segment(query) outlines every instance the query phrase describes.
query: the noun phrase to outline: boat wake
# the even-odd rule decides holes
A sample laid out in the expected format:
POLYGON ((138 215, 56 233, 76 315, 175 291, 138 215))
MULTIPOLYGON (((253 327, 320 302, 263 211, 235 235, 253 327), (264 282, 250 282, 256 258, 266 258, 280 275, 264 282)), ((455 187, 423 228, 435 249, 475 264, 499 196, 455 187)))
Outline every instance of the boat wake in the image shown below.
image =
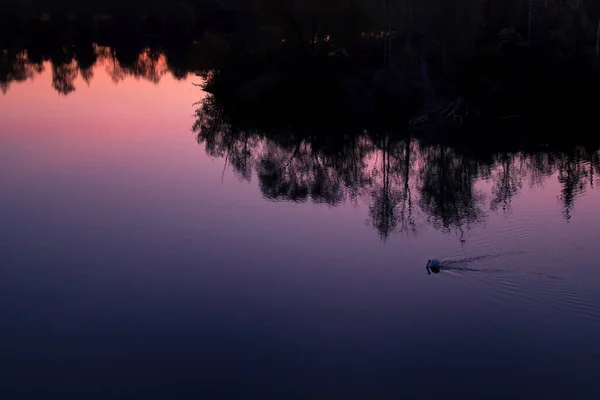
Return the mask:
POLYGON ((487 268, 484 266, 472 265, 487 260, 500 258, 515 255, 523 255, 527 253, 523 252, 512 252, 510 253, 505 253, 462 258, 442 259, 440 267, 438 271, 432 271, 436 273, 444 271, 453 272, 466 272, 485 273, 508 274, 529 274, 551 279, 563 279, 561 277, 544 272, 506 268, 487 268))

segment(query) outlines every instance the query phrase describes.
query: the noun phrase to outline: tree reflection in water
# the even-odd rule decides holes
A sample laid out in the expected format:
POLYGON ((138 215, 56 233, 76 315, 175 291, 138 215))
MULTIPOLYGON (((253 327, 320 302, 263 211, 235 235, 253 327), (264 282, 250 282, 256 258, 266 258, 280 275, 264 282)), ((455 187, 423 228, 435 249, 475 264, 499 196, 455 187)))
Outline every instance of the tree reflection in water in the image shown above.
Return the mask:
POLYGON ((515 151, 496 152, 483 150, 476 154, 461 152, 448 145, 425 143, 410 137, 388 134, 375 134, 365 131, 355 134, 347 134, 320 132, 311 134, 288 127, 278 130, 253 127, 247 128, 239 121, 233 124, 210 93, 198 106, 193 130, 209 156, 224 158, 226 163, 241 180, 250 181, 255 173, 262 194, 267 200, 302 202, 309 201, 335 206, 347 201, 368 203, 368 223, 384 241, 393 233, 414 234, 424 222, 444 233, 457 235, 463 241, 473 227, 484 223, 491 213, 511 214, 513 200, 526 184, 530 187, 541 186, 555 178, 561 187, 560 200, 565 220, 571 218, 578 195, 597 184, 600 167, 598 146, 578 147, 567 151, 546 146, 530 147, 515 151))
POLYGON ((475 188, 475 182, 481 175, 482 166, 476 162, 456 153, 444 146, 428 146, 420 149, 419 188, 420 197, 419 206, 426 213, 429 223, 437 229, 446 233, 453 232, 457 233, 462 237, 473 225, 483 221, 486 214, 483 208, 485 196, 475 188))
POLYGON ((52 72, 52 86, 60 95, 68 95, 76 90, 75 81, 80 75, 88 86, 93 78, 94 67, 101 65, 106 69, 113 82, 118 83, 129 77, 146 80, 156 84, 169 72, 177 79, 185 79, 191 71, 196 69, 197 63, 193 61, 194 52, 187 48, 160 48, 141 45, 134 45, 125 41, 110 47, 93 44, 81 44, 65 46, 55 46, 9 49, 0 49, 0 90, 5 95, 13 83, 31 79, 40 74, 49 66, 52 72))
POLYGON ((495 161, 496 167, 492 173, 491 178, 494 185, 492 189, 490 204, 490 210, 497 211, 501 208, 504 214, 508 215, 512 210, 512 198, 519 193, 523 186, 523 180, 527 173, 527 169, 524 166, 523 161, 518 154, 510 153, 505 153, 498 156, 495 161))

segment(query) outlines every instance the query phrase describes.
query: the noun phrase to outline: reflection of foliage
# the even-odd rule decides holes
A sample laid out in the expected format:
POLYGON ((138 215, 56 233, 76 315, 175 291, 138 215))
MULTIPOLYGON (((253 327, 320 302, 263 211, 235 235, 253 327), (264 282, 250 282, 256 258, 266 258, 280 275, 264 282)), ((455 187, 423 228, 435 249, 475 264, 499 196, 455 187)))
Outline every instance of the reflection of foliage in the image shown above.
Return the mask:
POLYGON ((264 197, 269 200, 303 202, 309 201, 335 206, 346 201, 369 203, 368 223, 384 241, 395 232, 416 232, 418 214, 422 213, 429 224, 444 233, 455 233, 463 240, 467 232, 474 226, 484 222, 487 216, 486 203, 491 211, 501 209, 506 213, 510 213, 512 200, 520 191, 526 179, 533 185, 541 185, 555 175, 562 187, 561 196, 565 218, 569 219, 577 196, 588 185, 592 185, 600 172, 599 151, 579 148, 569 153, 556 152, 546 148, 518 152, 463 154, 446 145, 425 144, 414 139, 395 140, 391 135, 375 136, 366 132, 354 135, 326 133, 312 134, 289 127, 282 130, 246 128, 242 119, 233 124, 211 94, 199 104, 193 129, 209 156, 224 158, 235 174, 243 180, 249 181, 254 171, 264 197), (491 181, 493 183, 487 204, 485 194, 476 188, 478 181, 491 181))
POLYGON ((98 55, 96 51, 96 47, 92 45, 87 46, 81 46, 77 48, 75 52, 80 74, 88 86, 93 78, 93 71, 94 67, 98 61, 98 55))
POLYGON ((272 143, 267 143, 265 147, 266 149, 260 159, 257 166, 257 174, 259 178, 261 190, 266 198, 273 199, 281 199, 295 201, 305 201, 309 194, 310 178, 309 172, 312 168, 312 163, 307 165, 300 162, 296 162, 296 157, 288 151, 272 143))
POLYGON ((207 99, 199 103, 200 107, 196 112, 197 118, 192 129, 197 133, 197 138, 199 143, 204 142, 206 153, 212 157, 225 157, 226 161, 231 165, 234 171, 239 178, 246 181, 250 181, 255 161, 253 155, 259 143, 255 137, 247 132, 241 132, 236 136, 230 125, 223 120, 223 112, 214 102, 207 99))
POLYGON ((74 91, 75 90, 74 81, 77 78, 79 70, 75 62, 70 62, 59 65, 52 65, 52 86, 59 94, 66 95, 74 91))
POLYGON ((428 215, 429 222, 437 229, 447 232, 455 232, 463 236, 465 229, 468 230, 472 225, 482 221, 485 217, 485 213, 482 207, 484 196, 475 189, 475 181, 479 175, 479 165, 443 146, 431 146, 422 152, 421 165, 419 177, 420 183, 420 199, 419 203, 424 212, 428 215))
POLYGON ((505 214, 510 213, 512 199, 522 188, 523 171, 519 162, 512 154, 503 154, 497 159, 498 167, 492 177, 494 184, 492 191, 492 197, 490 207, 491 211, 497 211, 500 206, 505 214))
POLYGON ((398 217, 396 213, 401 195, 398 189, 392 185, 391 178, 391 163, 388 145, 390 143, 386 140, 382 154, 381 169, 375 173, 381 176, 380 181, 375 184, 372 190, 372 202, 369 212, 373 226, 378 232, 384 241, 396 228, 398 221, 398 217))
POLYGON ((113 82, 117 83, 130 76, 147 80, 153 83, 158 83, 162 77, 168 72, 168 68, 165 58, 161 52, 155 49, 146 48, 121 51, 117 49, 99 48, 102 58, 108 61, 106 65, 113 82))
POLYGON ((14 81, 19 82, 33 78, 34 75, 39 74, 44 70, 42 63, 34 63, 29 60, 26 52, 22 51, 14 52, 10 52, 2 49, 0 61, 0 89, 3 93, 7 92, 10 83, 14 81))
POLYGON ((546 179, 550 177, 553 174, 556 163, 555 154, 548 152, 543 152, 539 151, 528 155, 525 160, 525 169, 529 171, 530 179, 530 187, 542 186, 546 179))
POLYGON ((406 140, 401 147, 400 153, 396 157, 402 161, 398 163, 396 171, 400 177, 403 187, 400 211, 399 210, 400 224, 400 228, 404 233, 411 229, 412 233, 416 232, 416 225, 413 213, 413 209, 412 192, 410 183, 414 176, 416 159, 418 154, 416 148, 418 143, 406 140))
POLYGON ((412 200, 412 195, 410 182, 415 160, 413 156, 414 150, 411 141, 407 140, 392 144, 388 136, 383 141, 380 153, 381 157, 381 163, 373 168, 372 174, 381 179, 374 179, 371 192, 372 200, 369 210, 369 214, 373 226, 378 232, 383 241, 393 232, 398 230, 403 232, 416 231, 416 226, 413 215, 412 200))
POLYGON ((222 157, 231 164, 236 174, 246 180, 250 180, 251 168, 255 170, 265 197, 275 200, 304 201, 309 198, 314 202, 335 205, 346 199, 356 199, 371 179, 365 172, 367 167, 366 156, 369 152, 368 143, 359 137, 353 136, 339 140, 329 140, 321 141, 313 137, 306 137, 301 134, 269 134, 236 127, 225 119, 223 110, 218 106, 211 94, 210 95, 201 102, 197 112, 197 118, 193 128, 199 142, 204 143, 208 155, 215 157, 222 157))
POLYGON ((170 52, 177 63, 172 65, 161 50, 155 48, 132 46, 123 46, 116 49, 92 45, 86 46, 79 45, 45 49, 44 53, 36 53, 20 49, 12 50, 3 50, 0 54, 0 90, 5 94, 11 83, 30 79, 44 71, 44 63, 49 61, 52 72, 52 86, 59 94, 66 95, 76 90, 75 81, 79 75, 88 85, 93 78, 94 68, 99 65, 104 66, 115 83, 119 82, 128 77, 132 77, 147 80, 154 83, 158 83, 162 77, 170 71, 176 79, 181 79, 187 76, 192 68, 190 64, 186 65, 184 60, 175 58, 181 56, 175 49, 170 52))
POLYGON ((560 197, 563 205, 563 213, 566 220, 570 220, 574 205, 574 200, 579 194, 583 193, 586 187, 588 176, 588 164, 584 161, 585 153, 582 148, 577 148, 572 152, 560 158, 557 164, 558 174, 558 180, 561 185, 561 193, 560 197))

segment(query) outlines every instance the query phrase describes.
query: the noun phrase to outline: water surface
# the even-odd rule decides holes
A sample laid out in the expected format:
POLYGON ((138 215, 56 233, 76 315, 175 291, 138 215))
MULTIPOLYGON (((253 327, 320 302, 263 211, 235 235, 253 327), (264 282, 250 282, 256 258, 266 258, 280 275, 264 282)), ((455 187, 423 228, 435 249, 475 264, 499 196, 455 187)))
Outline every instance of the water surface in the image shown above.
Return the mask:
POLYGON ((197 76, 172 72, 163 56, 142 54, 135 70, 120 67, 108 51, 84 73, 73 60, 67 74, 49 62, 4 86, 0 101, 0 325, 1 391, 8 400, 55 395, 77 398, 357 398, 440 398, 471 397, 502 398, 593 398, 598 391, 600 275, 598 268, 600 208, 598 147, 530 148, 510 152, 464 153, 450 146, 366 133, 340 139, 236 130, 213 113, 211 98, 192 83, 203 83, 197 76), (442 259, 443 267, 439 274, 427 275, 424 265, 431 257, 442 259))

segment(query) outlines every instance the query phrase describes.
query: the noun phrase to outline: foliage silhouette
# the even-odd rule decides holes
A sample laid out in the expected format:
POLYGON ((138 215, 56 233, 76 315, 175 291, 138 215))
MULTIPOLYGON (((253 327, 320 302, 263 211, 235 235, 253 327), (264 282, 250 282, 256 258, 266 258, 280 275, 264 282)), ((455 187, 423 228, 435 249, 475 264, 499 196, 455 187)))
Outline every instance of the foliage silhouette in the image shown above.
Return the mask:
POLYGON ((414 234, 426 224, 446 234, 453 234, 465 242, 472 228, 484 224, 490 214, 500 212, 510 215, 513 198, 518 197, 526 181, 531 186, 543 185, 550 180, 558 182, 561 188, 559 195, 565 220, 571 218, 578 195, 597 184, 600 167, 600 143, 594 139, 579 138, 586 146, 533 144, 508 136, 500 148, 478 146, 479 150, 461 148, 460 143, 435 143, 404 134, 361 130, 348 131, 340 130, 322 131, 317 124, 311 132, 304 123, 300 129, 291 124, 279 131, 269 125, 263 129, 258 126, 256 117, 246 122, 238 117, 233 124, 225 109, 210 93, 198 104, 196 124, 192 128, 210 156, 223 158, 241 180, 250 181, 255 177, 265 198, 274 201, 310 202, 335 206, 348 202, 368 205, 368 223, 384 241, 395 233, 414 234), (490 182, 489 189, 481 189, 480 182, 490 182))
POLYGON ((60 95, 67 95, 76 90, 75 81, 80 75, 88 85, 92 80, 95 67, 102 67, 107 70, 113 82, 117 83, 128 77, 147 80, 157 84, 165 74, 169 73, 177 79, 184 79, 194 70, 192 66, 194 62, 193 50, 177 48, 145 47, 141 45, 123 44, 113 47, 106 47, 90 44, 80 44, 72 46, 57 46, 3 49, 0 55, 0 89, 5 95, 13 83, 31 79, 50 68, 52 72, 52 86, 60 95))

